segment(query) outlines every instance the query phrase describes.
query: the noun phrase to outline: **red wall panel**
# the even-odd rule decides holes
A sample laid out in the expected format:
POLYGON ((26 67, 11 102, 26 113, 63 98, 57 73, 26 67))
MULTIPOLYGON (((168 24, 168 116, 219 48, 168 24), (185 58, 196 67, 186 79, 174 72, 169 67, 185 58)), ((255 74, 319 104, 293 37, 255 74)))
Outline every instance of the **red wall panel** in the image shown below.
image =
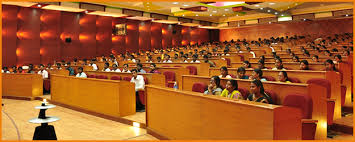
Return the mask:
POLYGON ((151 43, 150 45, 151 39, 151 21, 141 21, 139 24, 139 48, 144 51, 151 50, 151 43))
POLYGON ((16 53, 17 43, 17 38, 16 34, 17 30, 17 23, 18 23, 17 19, 17 15, 19 8, 20 7, 6 5, 2 5, 2 53, 2 66, 8 66, 6 67, 12 66, 17 64, 17 57, 16 53))
POLYGON ((172 45, 173 27, 171 24, 163 24, 162 27, 162 35, 163 37, 162 42, 162 46, 165 50, 167 47, 171 47, 172 45))
POLYGON ((175 33, 173 33, 172 40, 172 45, 175 46, 181 46, 182 36, 181 32, 182 28, 182 26, 180 25, 176 25, 173 27, 173 31, 175 31, 175 33))
POLYGON ((241 39, 256 40, 260 37, 261 38, 266 38, 282 36, 305 35, 328 35, 338 33, 353 32, 353 19, 343 19, 321 20, 317 21, 295 22, 275 24, 269 24, 257 26, 242 28, 232 29, 220 30, 220 41, 241 39))
POLYGON ((98 16, 96 22, 97 31, 96 36, 97 45, 96 50, 96 56, 100 56, 102 55, 109 56, 107 55, 111 54, 112 40, 112 19, 113 19, 112 17, 102 16, 98 16))
POLYGON ((81 55, 77 55, 76 57, 92 58, 96 57, 96 20, 97 16, 96 15, 92 15, 82 14, 82 15, 79 22, 80 26, 80 31, 79 40, 81 45, 80 50, 82 52, 81 55))
MULTIPOLYGON (((125 37, 127 36, 123 35, 121 36, 113 36, 112 39, 112 46, 111 51, 113 54, 124 53, 126 52, 126 42, 125 37)), ((114 27, 114 25, 119 24, 124 24, 126 23, 126 19, 124 18, 114 18, 112 22, 112 27, 114 27)))
POLYGON ((151 47, 154 49, 161 49, 162 47, 162 29, 161 31, 162 27, 162 24, 160 23, 154 23, 154 21, 151 25, 151 47))
POLYGON ((209 33, 207 29, 200 28, 199 31, 199 37, 197 38, 198 42, 198 44, 200 44, 204 42, 208 42, 209 40, 209 33))
POLYGON ((71 59, 74 57, 80 57, 81 53, 87 51, 81 51, 80 43, 79 39, 80 29, 79 21, 80 19, 80 15, 79 13, 61 12, 61 31, 60 35, 61 49, 61 53, 62 59, 66 60, 71 59), (71 42, 69 43, 65 42, 65 38, 68 38, 66 37, 71 38, 71 42))
POLYGON ((21 7, 17 15, 18 15, 18 25, 17 38, 18 36, 17 45, 17 64, 23 65, 24 64, 40 64, 40 17, 41 11, 40 9, 36 9, 21 7))
POLYGON ((182 36, 182 40, 181 43, 183 46, 186 45, 190 45, 191 37, 191 27, 184 27, 186 26, 182 27, 182 31, 181 32, 182 36))
POLYGON ((40 18, 41 24, 40 41, 41 47, 40 51, 41 57, 41 62, 42 64, 53 63, 53 60, 60 60, 61 54, 61 47, 60 42, 61 42, 58 35, 60 35, 60 19, 61 15, 60 11, 48 10, 42 10, 42 12, 40 18))
POLYGON ((139 21, 135 20, 127 20, 127 27, 126 44, 126 51, 130 52, 130 53, 134 52, 138 52, 139 48, 139 25, 138 27, 139 21))

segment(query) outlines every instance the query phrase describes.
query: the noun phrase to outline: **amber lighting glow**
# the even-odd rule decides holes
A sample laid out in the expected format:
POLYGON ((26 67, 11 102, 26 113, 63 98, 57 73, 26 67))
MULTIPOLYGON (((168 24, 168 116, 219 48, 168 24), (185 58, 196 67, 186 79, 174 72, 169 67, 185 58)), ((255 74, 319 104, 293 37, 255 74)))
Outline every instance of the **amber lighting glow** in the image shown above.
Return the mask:
POLYGON ((164 29, 162 29, 162 34, 166 34, 166 30, 164 29))
POLYGON ((16 54, 17 56, 21 56, 21 49, 19 48, 16 49, 16 54))
POLYGON ((81 41, 89 39, 89 37, 85 35, 81 34, 79 36, 79 40, 81 41))
POLYGON ((44 48, 41 48, 40 51, 40 55, 43 55, 44 53, 44 48))
POLYGON ((134 29, 133 25, 127 25, 127 29, 130 30, 134 30, 134 29))
POLYGON ((16 34, 18 38, 22 39, 25 38, 29 38, 30 37, 28 32, 18 31, 16 34))
POLYGON ((118 39, 118 37, 117 36, 113 36, 112 39, 112 41, 117 41, 118 39))

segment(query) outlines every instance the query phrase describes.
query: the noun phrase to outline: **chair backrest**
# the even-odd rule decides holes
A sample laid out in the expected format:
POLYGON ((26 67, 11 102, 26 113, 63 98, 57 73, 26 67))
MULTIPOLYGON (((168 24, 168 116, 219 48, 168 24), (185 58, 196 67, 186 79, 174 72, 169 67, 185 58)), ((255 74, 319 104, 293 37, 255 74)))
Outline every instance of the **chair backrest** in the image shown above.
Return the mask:
POLYGON ((131 81, 131 77, 125 76, 127 77, 123 77, 123 80, 127 81, 131 81))
POLYGON ((112 75, 111 80, 121 80, 121 76, 113 76, 112 75))
POLYGON ((245 88, 241 87, 239 87, 238 90, 242 95, 244 99, 248 99, 247 98, 249 94, 249 90, 245 88))
POLYGON ((168 65, 164 65, 161 67, 171 67, 168 65))
POLYGON ((276 79, 274 77, 270 76, 263 76, 263 78, 264 78, 268 81, 276 81, 276 79))
POLYGON ((176 66, 172 66, 175 67, 183 67, 179 65, 174 65, 176 66))
POLYGON ((293 83, 301 83, 301 81, 297 78, 292 77, 288 77, 289 81, 293 83))
POLYGON ((166 81, 175 81, 175 72, 171 71, 166 71, 163 73, 166 79, 166 81))
POLYGON ((95 74, 92 74, 88 75, 88 78, 96 78, 96 75, 95 74))
POLYGON ((228 74, 233 78, 236 78, 236 76, 232 74, 228 74))
POLYGON ((227 62, 227 66, 231 66, 231 62, 230 58, 225 58, 227 62))
POLYGON ((281 105, 286 106, 298 108, 302 111, 302 118, 305 119, 311 119, 312 117, 312 113, 313 103, 311 97, 305 94, 288 94, 288 95, 284 97, 283 104, 281 105))
POLYGON ((144 79, 145 84, 148 84, 148 80, 145 76, 144 79))
POLYGON ((98 79, 107 79, 109 78, 105 75, 99 75, 95 77, 98 79))
POLYGON ((204 93, 205 89, 206 91, 207 85, 204 85, 206 84, 199 82, 197 82, 193 84, 192 89, 193 92, 197 92, 204 93))
POLYGON ((312 78, 314 79, 309 79, 307 82, 307 84, 317 84, 326 88, 327 90, 327 98, 330 98, 331 96, 331 85, 330 81, 325 79, 319 78, 312 78))
POLYGON ((190 69, 189 70, 190 75, 197 75, 197 67, 193 66, 187 66, 186 68, 190 69))
POLYGON ((242 55, 237 55, 241 57, 241 61, 243 62, 244 60, 244 56, 242 55))
POLYGON ((273 91, 269 90, 265 90, 265 94, 266 92, 271 98, 273 102, 273 104, 277 104, 277 94, 273 91))

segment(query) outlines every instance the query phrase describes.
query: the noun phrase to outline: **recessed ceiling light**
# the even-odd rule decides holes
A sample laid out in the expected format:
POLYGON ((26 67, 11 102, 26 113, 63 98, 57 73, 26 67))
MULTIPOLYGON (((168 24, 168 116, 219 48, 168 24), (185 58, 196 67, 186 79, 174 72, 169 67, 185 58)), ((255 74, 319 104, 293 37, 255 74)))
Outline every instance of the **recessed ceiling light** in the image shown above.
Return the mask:
POLYGON ((195 15, 198 16, 198 14, 195 15))
POLYGON ((154 21, 154 19, 151 20, 154 21))
POLYGON ((181 24, 179 21, 178 24, 181 24))
POLYGON ((283 14, 280 16, 285 16, 283 14))
POLYGON ((271 12, 269 9, 268 12, 271 12))
POLYGON ((209 15, 212 16, 212 14, 209 15))
POLYGON ((269 3, 269 5, 274 5, 276 3, 269 3))
POLYGON ((181 16, 186 16, 184 14, 181 16))
POLYGON ((178 2, 173 2, 173 4, 178 4, 178 2))
POLYGON ((225 11, 228 11, 230 9, 225 9, 225 11))
POLYGON ((211 12, 217 13, 217 11, 213 11, 211 12))
POLYGON ((37 7, 41 7, 40 3, 39 5, 38 3, 37 7))
POLYGON ((149 5, 146 6, 149 7, 149 5))
POLYGON ((295 5, 298 5, 298 3, 295 3, 295 5))
POLYGON ((261 5, 254 5, 255 7, 259 7, 261 5))
POLYGON ((263 8, 260 8, 260 10, 263 10, 263 8))
POLYGON ((348 17, 350 15, 347 14, 344 16, 348 17))
POLYGON ((86 13, 88 13, 87 9, 85 12, 86 13))
POLYGON ((269 21, 269 24, 271 24, 271 21, 269 21))
POLYGON ((182 6, 186 7, 190 5, 185 4, 182 6))
POLYGON ((235 16, 240 16, 238 14, 235 16))
POLYGON ((223 16, 225 16, 224 14, 223 16))
POLYGON ((197 27, 201 27, 201 25, 200 25, 197 27))
POLYGON ((306 21, 306 19, 304 19, 302 20, 306 21))
POLYGON ((278 14, 276 11, 275 14, 278 14))
POLYGON ((290 8, 289 5, 288 8, 290 8))

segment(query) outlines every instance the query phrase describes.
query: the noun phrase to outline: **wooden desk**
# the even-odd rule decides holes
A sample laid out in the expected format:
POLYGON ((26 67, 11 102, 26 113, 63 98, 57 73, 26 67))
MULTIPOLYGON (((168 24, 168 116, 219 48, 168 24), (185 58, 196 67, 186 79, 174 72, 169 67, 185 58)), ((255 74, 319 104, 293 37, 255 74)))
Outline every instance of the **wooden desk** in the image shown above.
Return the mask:
POLYGON ((203 139, 220 140, 230 140, 234 139, 243 140, 253 139, 258 140, 292 140, 301 139, 301 115, 298 109, 288 107, 258 103, 241 100, 235 100, 209 95, 204 95, 195 92, 175 90, 170 88, 164 88, 148 85, 147 88, 147 125, 148 133, 153 132, 172 140, 199 140, 203 139))
MULTIPOLYGON (((143 74, 139 73, 139 75, 143 75, 142 76, 147 78, 148 80, 148 84, 151 84, 159 86, 165 87, 165 76, 161 74, 157 74, 147 73, 143 74)), ((123 79, 123 77, 132 77, 132 73, 116 72, 112 72, 94 71, 88 71, 84 72, 88 75, 90 74, 101 75, 105 75, 109 78, 107 79, 110 80, 112 76, 121 76, 121 79, 123 79)))
POLYGON ((3 96, 17 97, 28 98, 32 100, 37 96, 42 96, 43 94, 43 79, 41 75, 37 74, 12 74, 2 73, 2 92, 3 96))
POLYGON ((79 108, 92 112, 115 117, 120 117, 135 114, 135 93, 134 84, 129 82, 123 81, 116 81, 103 79, 81 78, 73 77, 69 76, 53 75, 51 77, 51 101, 58 103, 64 104, 69 106, 79 108))
MULTIPOLYGON (((283 66, 291 70, 299 69, 300 65, 300 63, 292 62, 283 62, 283 66)), ((315 70, 320 71, 325 69, 324 63, 309 63, 309 67, 313 70, 315 70)), ((265 67, 267 67, 274 68, 275 66, 275 62, 265 62, 265 67)), ((231 63, 232 67, 233 68, 237 68, 241 67, 243 63, 241 62, 237 63, 231 63)), ((252 68, 257 68, 258 65, 257 62, 252 62, 250 63, 252 68)))
MULTIPOLYGON (((324 87, 314 84, 289 83, 271 82, 267 81, 263 82, 264 90, 270 90, 276 93, 277 97, 276 104, 282 104, 285 96, 292 93, 308 94, 312 98, 313 104, 313 108, 312 119, 318 120, 318 122, 315 139, 326 139, 327 131, 327 124, 327 109, 326 90, 324 87)), ((210 77, 204 76, 199 76, 183 75, 183 83, 182 90, 187 91, 191 91, 194 83, 199 82, 209 85, 210 77)), ((251 80, 232 79, 238 81, 238 87, 250 88, 251 80)), ((221 81, 221 85, 224 87, 228 79, 222 78, 221 81)))

